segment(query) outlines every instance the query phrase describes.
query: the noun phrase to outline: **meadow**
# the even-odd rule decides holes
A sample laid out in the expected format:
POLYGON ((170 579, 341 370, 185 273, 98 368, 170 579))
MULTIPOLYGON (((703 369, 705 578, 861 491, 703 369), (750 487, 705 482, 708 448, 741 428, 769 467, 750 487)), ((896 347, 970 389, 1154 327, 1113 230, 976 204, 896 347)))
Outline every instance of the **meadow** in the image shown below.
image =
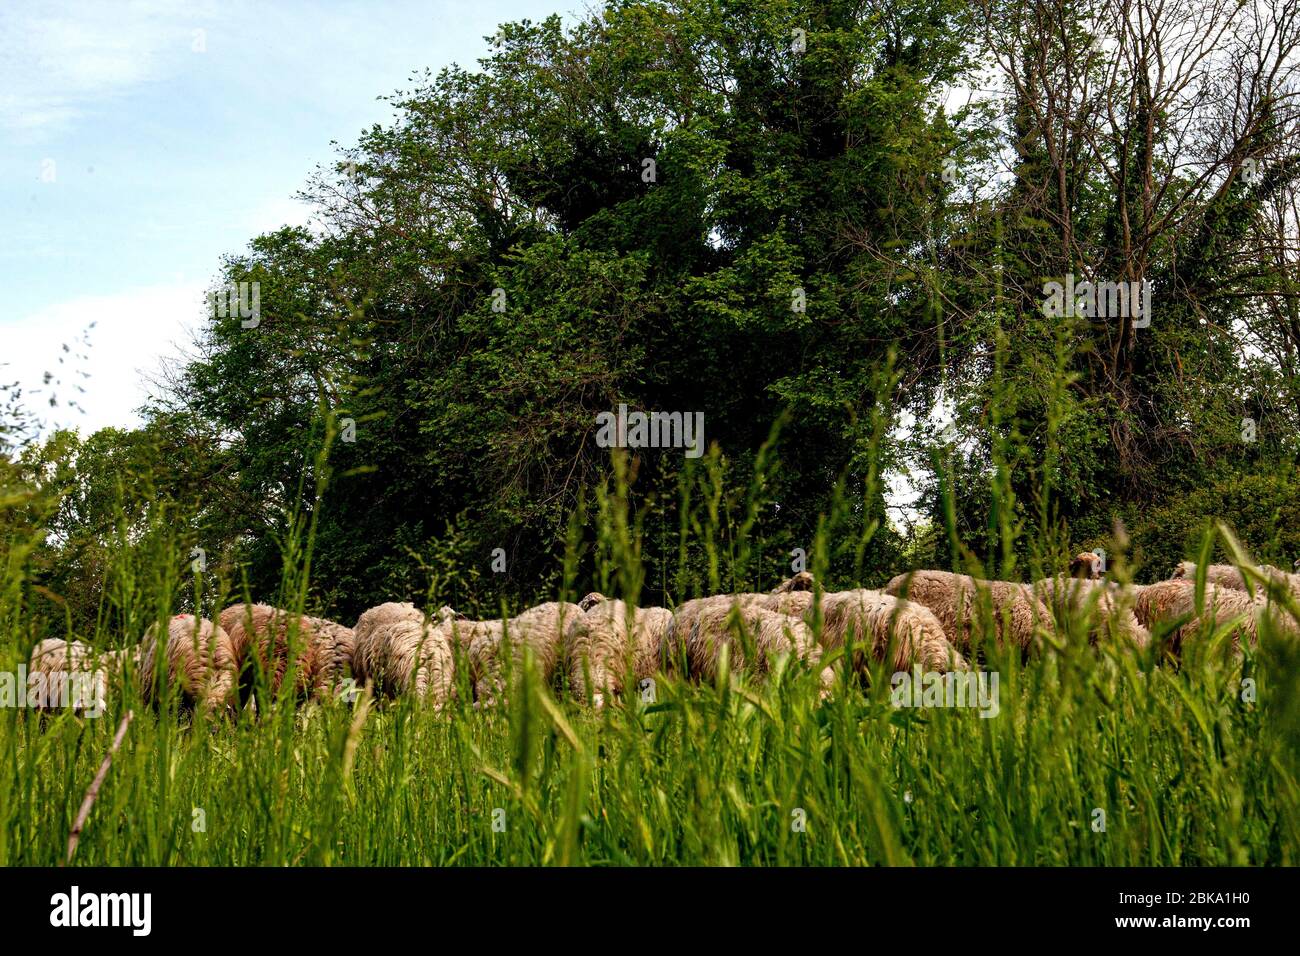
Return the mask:
POLYGON ((97 719, 6 709, 0 739, 0 865, 55 865, 63 862, 77 810, 128 705, 134 715, 76 847, 74 863, 110 865, 1292 865, 1300 844, 1298 663, 1294 642, 1267 637, 1240 662, 1219 652, 1225 635, 1208 635, 1175 666, 1149 653, 1074 645, 1027 661, 992 650, 983 667, 999 676, 997 714, 986 717, 970 708, 899 708, 891 703, 889 675, 877 667, 863 680, 845 675, 825 702, 810 675, 789 667, 763 685, 694 686, 667 677, 655 681, 652 703, 638 695, 598 713, 539 683, 530 665, 517 672, 506 701, 486 712, 461 704, 439 715, 410 698, 375 702, 368 693, 300 707, 289 697, 233 720, 210 720, 130 701, 128 688, 115 688, 109 711, 97 719))

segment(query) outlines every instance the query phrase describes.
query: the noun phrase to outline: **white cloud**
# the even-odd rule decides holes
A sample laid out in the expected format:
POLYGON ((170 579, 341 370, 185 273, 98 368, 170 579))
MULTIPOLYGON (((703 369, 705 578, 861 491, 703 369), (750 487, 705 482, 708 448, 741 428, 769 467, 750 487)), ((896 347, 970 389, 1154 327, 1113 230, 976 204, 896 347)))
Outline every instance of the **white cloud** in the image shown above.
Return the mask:
POLYGON ((20 382, 25 403, 48 431, 56 427, 76 428, 84 435, 106 426, 130 427, 140 423, 135 411, 149 396, 149 381, 161 368, 165 360, 181 355, 204 320, 204 284, 180 282, 100 296, 89 296, 58 303, 0 325, 3 353, 0 363, 0 382, 20 382))
POLYGON ((68 0, 53 3, 40 0, 7 0, 0 10, 0 90, 0 128, 31 142, 51 132, 62 130, 91 106, 143 83, 162 78, 165 55, 178 56, 188 52, 193 28, 210 17, 211 5, 206 2, 138 2, 126 5, 95 0, 68 0))

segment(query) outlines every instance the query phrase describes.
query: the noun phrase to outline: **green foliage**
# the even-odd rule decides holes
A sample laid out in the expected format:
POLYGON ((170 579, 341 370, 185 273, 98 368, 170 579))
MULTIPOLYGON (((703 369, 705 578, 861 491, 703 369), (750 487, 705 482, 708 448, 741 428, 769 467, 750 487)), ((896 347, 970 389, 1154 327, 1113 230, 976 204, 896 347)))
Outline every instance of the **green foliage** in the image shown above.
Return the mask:
MULTIPOLYGON (((1295 474, 1266 462, 1261 468, 1246 470, 1226 470, 1203 477, 1204 485, 1186 488, 1152 508, 1130 506, 1116 513, 1128 532, 1134 562, 1145 569, 1144 579, 1153 580, 1169 576, 1178 562, 1196 556, 1201 541, 1214 522, 1229 514, 1234 533, 1249 546, 1253 559, 1290 571, 1300 549, 1300 482, 1295 474)), ((1073 530, 1083 547, 1105 546, 1113 539, 1111 526, 1078 524, 1073 530)), ((1214 560, 1221 563, 1231 562, 1231 553, 1221 545, 1214 550, 1214 560)))

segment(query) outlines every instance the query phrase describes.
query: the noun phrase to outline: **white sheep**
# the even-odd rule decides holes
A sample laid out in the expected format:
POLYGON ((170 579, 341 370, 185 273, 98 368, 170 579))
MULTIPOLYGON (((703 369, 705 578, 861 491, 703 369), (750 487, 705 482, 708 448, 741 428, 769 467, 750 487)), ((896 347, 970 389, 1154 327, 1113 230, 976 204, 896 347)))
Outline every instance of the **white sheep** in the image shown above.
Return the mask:
POLYGON ((50 710, 66 707, 79 715, 99 716, 106 708, 108 675, 113 666, 113 655, 96 655, 91 647, 76 641, 68 642, 61 639, 44 639, 33 648, 30 658, 28 680, 36 710, 50 710))
POLYGON ((623 695, 625 678, 630 674, 636 683, 651 676, 658 668, 662 643, 673 615, 665 608, 634 608, 619 600, 604 600, 593 604, 569 625, 565 638, 565 658, 568 664, 571 691, 578 700, 585 700, 590 685, 592 703, 599 709, 607 698, 623 695))
POLYGON ((146 700, 153 700, 160 685, 156 668, 159 661, 165 666, 169 683, 179 685, 184 701, 207 714, 232 712, 237 698, 238 659, 230 636, 218 625, 190 614, 179 614, 170 619, 165 646, 159 647, 156 623, 148 628, 139 649, 140 677, 146 700))
POLYGON ((1054 624, 1049 610, 1028 585, 1003 581, 979 580, 967 575, 941 571, 920 570, 896 576, 884 587, 886 592, 925 606, 934 613, 951 643, 963 653, 969 653, 975 642, 975 624, 983 620, 982 611, 988 610, 994 639, 998 646, 1011 646, 1025 653, 1038 644, 1040 633, 1054 633, 1054 624))
POLYGON ((665 670, 685 665, 686 676, 705 681, 717 679, 722 649, 727 648, 732 672, 748 671, 760 677, 770 672, 779 658, 789 657, 800 661, 817 673, 824 697, 833 687, 834 677, 832 669, 820 667, 821 650, 806 622, 800 617, 769 610, 753 599, 774 597, 770 595, 720 595, 687 601, 675 611, 664 638, 665 670), (747 656, 745 643, 753 646, 753 658, 747 656))
POLYGON ((1103 639, 1119 639, 1139 649, 1147 647, 1150 642, 1150 634, 1137 618, 1133 607, 1136 595, 1118 587, 1095 579, 1057 576, 1040 580, 1034 584, 1034 592, 1053 612, 1059 625, 1063 627, 1070 618, 1087 617, 1090 644, 1096 645, 1103 639))
POLYGON ((358 682, 372 684, 378 693, 391 697, 411 694, 430 705, 435 711, 444 708, 454 697, 455 659, 442 614, 431 619, 409 602, 389 602, 362 612, 353 631, 355 644, 351 664, 354 677, 358 682))
POLYGON ((517 667, 522 661, 527 648, 531 652, 542 681, 548 684, 553 680, 564 646, 566 630, 583 612, 579 605, 566 602, 549 602, 529 609, 514 617, 505 620, 483 621, 451 620, 444 625, 458 646, 466 647, 477 706, 489 706, 504 688, 505 680, 502 648, 506 643, 510 644, 512 661, 517 667))

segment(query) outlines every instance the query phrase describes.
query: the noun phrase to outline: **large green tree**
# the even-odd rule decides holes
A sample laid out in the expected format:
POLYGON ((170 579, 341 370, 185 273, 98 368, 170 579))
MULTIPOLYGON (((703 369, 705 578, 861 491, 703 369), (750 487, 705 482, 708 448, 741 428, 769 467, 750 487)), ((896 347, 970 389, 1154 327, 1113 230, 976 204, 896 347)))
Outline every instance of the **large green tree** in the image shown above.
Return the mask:
MULTIPOLYGON (((256 240, 249 255, 230 259, 223 281, 260 283, 261 317, 255 329, 237 315, 215 321, 170 399, 207 418, 229 441, 242 500, 261 501, 246 529, 254 539, 273 529, 314 459, 304 436, 320 435, 321 409, 355 422, 355 440, 334 446, 335 477, 321 516, 317 570, 353 607, 419 584, 412 560, 453 537, 467 560, 486 569, 492 548, 505 550, 510 580, 535 586, 553 567, 580 492, 606 479, 611 458, 595 441, 597 415, 616 406, 704 414, 705 432, 744 482, 775 421, 789 414, 780 442, 781 467, 768 477, 763 534, 806 547, 840 477, 861 496, 861 523, 884 516, 878 474, 881 369, 892 346, 925 351, 927 298, 880 249, 907 250, 941 198, 939 168, 955 137, 939 103, 942 90, 964 67, 955 4, 714 2, 614 3, 566 31, 557 19, 503 26, 476 73, 452 67, 396 98, 397 122, 368 131, 341 161, 315 178, 306 191, 321 213, 323 235, 292 229, 256 240)), ((686 460, 680 450, 640 454, 633 502, 671 504, 686 460)), ((919 407, 935 377, 912 375, 905 384, 919 407)), ((667 550, 649 546, 651 577, 667 550)))

